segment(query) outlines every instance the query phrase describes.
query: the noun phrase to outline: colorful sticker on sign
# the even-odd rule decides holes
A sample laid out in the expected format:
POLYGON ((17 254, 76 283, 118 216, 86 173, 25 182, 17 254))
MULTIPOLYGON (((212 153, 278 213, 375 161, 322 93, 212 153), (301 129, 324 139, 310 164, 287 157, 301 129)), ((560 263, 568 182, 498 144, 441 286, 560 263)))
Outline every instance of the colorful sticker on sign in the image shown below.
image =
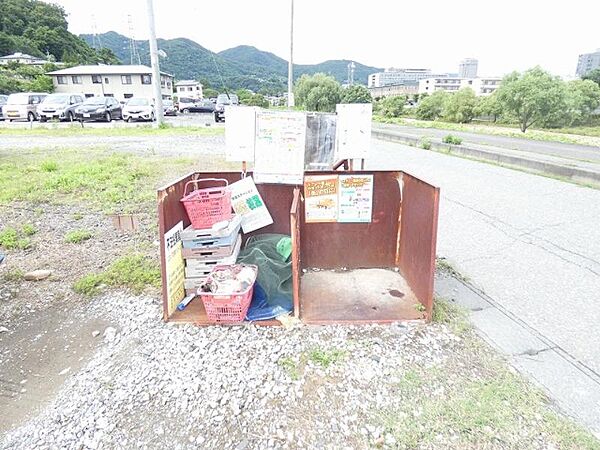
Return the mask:
POLYGON ((372 222, 373 185, 373 175, 339 175, 339 209, 338 222, 372 222))
POLYGON ((181 233, 183 230, 183 222, 180 222, 170 230, 165 233, 164 238, 165 252, 167 295, 168 316, 175 311, 177 306, 185 296, 184 283, 184 274, 185 266, 182 251, 182 246, 181 233))
POLYGON ((328 222, 336 222, 338 217, 338 176, 327 176, 306 176, 304 180, 305 212, 305 220, 307 223, 328 222))

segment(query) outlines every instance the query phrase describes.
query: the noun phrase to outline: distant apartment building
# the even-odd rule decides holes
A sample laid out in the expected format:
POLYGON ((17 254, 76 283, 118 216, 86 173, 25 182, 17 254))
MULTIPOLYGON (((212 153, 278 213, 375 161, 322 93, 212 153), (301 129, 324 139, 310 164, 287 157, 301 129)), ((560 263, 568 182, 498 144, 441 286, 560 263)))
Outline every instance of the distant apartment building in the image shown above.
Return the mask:
POLYGON ((383 72, 375 73, 368 76, 368 88, 375 88, 396 85, 407 85, 411 84, 418 85, 419 81, 422 79, 434 77, 444 77, 448 74, 434 74, 430 69, 406 68, 388 68, 383 72))
POLYGON ((465 58, 460 62, 458 76, 461 78, 476 78, 478 69, 478 60, 474 58, 465 58))
MULTIPOLYGON (((83 65, 47 73, 52 77, 56 93, 83 93, 86 97, 101 96, 115 97, 120 101, 124 101, 132 97, 139 97, 154 98, 154 92, 152 86, 152 69, 143 65, 83 65)), ((173 92, 173 76, 166 73, 161 73, 161 91, 163 99, 171 99, 173 92)))
POLYGON ((405 95, 403 96, 413 95, 418 93, 418 84, 398 84, 394 85, 390 85, 378 87, 369 87, 368 89, 371 94, 373 98, 389 97, 400 96, 405 95))
POLYGON ((4 65, 8 64, 12 62, 27 65, 43 65, 49 62, 49 61, 42 58, 37 57, 22 53, 17 52, 13 54, 0 57, 0 65, 4 65))
POLYGON ((482 96, 489 95, 495 91, 500 85, 502 78, 498 77, 463 78, 461 77, 449 77, 447 78, 430 78, 419 81, 418 93, 421 94, 426 93, 431 94, 437 91, 455 92, 462 88, 467 87, 472 88, 477 96, 482 96))
POLYGON ((175 83, 175 93, 179 98, 184 97, 195 99, 203 99, 203 88, 202 84, 196 81, 192 80, 182 80, 175 83))
POLYGON ((591 53, 587 53, 579 55, 577 67, 576 72, 577 76, 582 77, 586 74, 592 70, 600 68, 600 49, 595 50, 597 51, 591 53))

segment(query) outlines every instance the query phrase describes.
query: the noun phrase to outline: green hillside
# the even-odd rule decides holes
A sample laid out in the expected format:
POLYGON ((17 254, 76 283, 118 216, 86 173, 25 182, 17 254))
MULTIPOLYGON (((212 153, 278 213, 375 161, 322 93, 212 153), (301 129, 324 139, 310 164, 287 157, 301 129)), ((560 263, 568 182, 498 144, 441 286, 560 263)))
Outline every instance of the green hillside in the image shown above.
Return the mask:
POLYGON ((64 9, 57 5, 35 0, 0 0, 0 55, 7 55, 16 52, 21 52, 68 63, 94 63, 103 61, 102 57, 83 40, 68 31, 68 25, 64 9))
MULTIPOLYGON (((268 94, 286 91, 288 63, 286 60, 268 52, 262 51, 251 46, 243 45, 215 53, 186 38, 167 39, 158 39, 159 48, 165 52, 167 56, 161 59, 161 70, 172 74, 178 79, 196 79, 219 90, 223 89, 223 84, 230 89, 244 88, 268 94)), ((340 82, 347 82, 347 66, 350 61, 344 60, 333 60, 314 65, 294 65, 295 79, 304 74, 311 74, 322 72, 332 75, 340 82)), ((96 43, 111 49, 123 63, 130 63, 129 38, 114 32, 109 32, 96 36, 96 43)), ((366 84, 368 74, 383 70, 356 63, 355 82, 366 84)), ((149 64, 149 50, 147 41, 135 41, 142 64, 149 64)), ((86 34, 79 36, 91 45, 94 41, 93 35, 86 34)))

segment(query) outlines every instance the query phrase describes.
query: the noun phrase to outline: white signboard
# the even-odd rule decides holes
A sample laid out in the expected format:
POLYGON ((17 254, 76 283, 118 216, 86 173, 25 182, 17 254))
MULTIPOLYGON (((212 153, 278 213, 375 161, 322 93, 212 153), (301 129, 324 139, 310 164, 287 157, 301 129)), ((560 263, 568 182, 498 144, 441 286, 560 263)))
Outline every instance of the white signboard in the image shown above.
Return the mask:
POLYGON ((249 233, 273 223, 273 220, 251 177, 247 177, 228 186, 231 193, 232 201, 232 206, 236 214, 241 216, 241 225, 244 233, 249 233))
POLYGON ((254 175, 256 183, 302 184, 303 180, 305 145, 306 137, 306 114, 301 112, 279 111, 259 111, 257 115, 254 175))
POLYGON ((372 104, 340 104, 336 105, 336 111, 338 116, 337 121, 336 154, 336 160, 357 158, 364 159, 368 157, 371 140, 372 104))
POLYGON ((225 109, 226 120, 225 125, 226 160, 229 161, 254 161, 256 129, 256 108, 250 107, 227 105, 225 109))

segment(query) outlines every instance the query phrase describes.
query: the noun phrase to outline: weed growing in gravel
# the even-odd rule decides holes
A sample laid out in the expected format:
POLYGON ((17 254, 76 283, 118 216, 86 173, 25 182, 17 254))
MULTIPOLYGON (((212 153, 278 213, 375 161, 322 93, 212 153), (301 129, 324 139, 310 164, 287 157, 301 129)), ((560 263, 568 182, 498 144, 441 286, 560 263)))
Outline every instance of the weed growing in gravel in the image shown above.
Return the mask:
POLYGON ((37 233, 38 230, 36 229, 34 225, 30 224, 24 224, 22 227, 22 233, 26 236, 32 236, 37 233))
POLYGON ((317 348, 309 351, 308 357, 310 361, 324 368, 327 368, 333 364, 340 362, 345 358, 346 352, 342 350, 337 349, 325 350, 317 348))
POLYGON ((93 235, 90 231, 84 230, 75 230, 68 232, 65 236, 65 241, 69 243, 78 244, 87 240, 92 239, 93 235))
POLYGON ((0 247, 9 250, 18 249, 23 250, 27 249, 31 247, 31 240, 27 237, 23 237, 21 233, 18 233, 16 229, 8 227, 0 231, 0 247))
POLYGON ((82 295, 91 296, 97 295, 100 291, 102 286, 119 287, 131 289, 134 293, 139 294, 149 287, 160 288, 161 277, 159 267, 156 261, 140 254, 131 254, 120 258, 113 263, 106 271, 96 274, 89 274, 76 281, 73 286, 74 291, 82 295))
POLYGON ((286 370, 291 379, 295 381, 300 378, 300 373, 298 364, 290 357, 284 357, 279 360, 278 363, 279 366, 286 370))
POLYGON ((442 323, 448 325, 451 330, 456 334, 460 336, 464 335, 467 331, 471 329, 471 324, 469 320, 467 311, 457 305, 452 303, 445 299, 440 297, 435 297, 432 316, 432 321, 436 323, 442 323))
POLYGON ((83 219, 83 215, 80 213, 74 213, 72 217, 75 220, 81 220, 83 219))
POLYGON ((463 275, 456 270, 449 261, 442 257, 436 259, 436 270, 443 272, 445 272, 458 279, 466 282, 469 281, 469 278, 463 275))
POLYGON ((421 141, 420 146, 421 148, 426 150, 430 150, 432 145, 430 140, 426 138, 423 138, 421 141))
POLYGON ((7 271, 2 277, 5 282, 18 282, 23 280, 24 278, 24 272, 19 269, 15 268, 7 271))

